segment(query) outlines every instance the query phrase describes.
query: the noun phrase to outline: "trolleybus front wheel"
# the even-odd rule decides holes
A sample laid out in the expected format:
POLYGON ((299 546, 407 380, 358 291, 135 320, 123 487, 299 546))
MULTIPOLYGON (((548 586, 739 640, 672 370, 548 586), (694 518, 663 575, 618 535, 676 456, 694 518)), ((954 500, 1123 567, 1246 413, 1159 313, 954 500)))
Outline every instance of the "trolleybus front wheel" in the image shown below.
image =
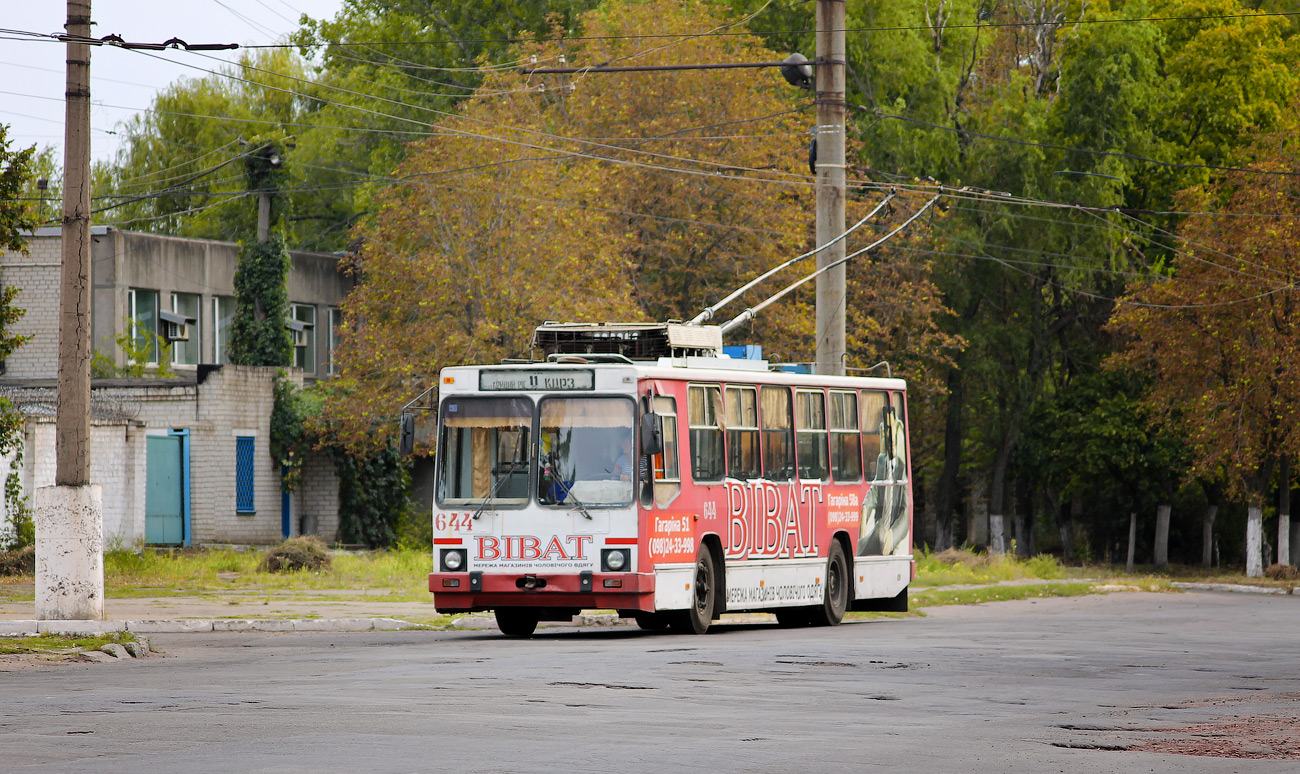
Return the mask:
POLYGON ((716 603, 717 575, 712 553, 707 546, 702 546, 697 558, 692 586, 692 606, 685 611, 675 613, 669 622, 675 631, 683 633, 705 634, 711 624, 716 603))
POLYGON ((833 540, 829 551, 826 572, 823 603, 812 609, 811 622, 813 626, 834 626, 841 622, 848 606, 850 580, 847 563, 842 547, 838 540, 833 540))
POLYGON ((668 628, 670 624, 670 620, 668 614, 664 613, 650 612, 638 612, 634 614, 634 619, 638 627, 643 630, 650 631, 661 631, 668 628))
POLYGON ((510 608, 497 608, 494 612, 498 627, 504 636, 527 637, 533 634, 540 619, 540 611, 534 608, 510 608))

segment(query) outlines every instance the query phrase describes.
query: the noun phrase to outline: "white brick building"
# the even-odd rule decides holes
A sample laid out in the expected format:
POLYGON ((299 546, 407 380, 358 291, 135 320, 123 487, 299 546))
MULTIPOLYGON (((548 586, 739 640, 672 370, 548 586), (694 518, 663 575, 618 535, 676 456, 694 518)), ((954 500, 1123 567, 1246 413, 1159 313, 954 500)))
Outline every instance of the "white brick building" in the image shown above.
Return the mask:
MULTIPOLYGON (((160 330, 164 311, 191 319, 188 341, 174 342, 170 360, 176 378, 93 379, 91 480, 104 486, 105 536, 108 545, 248 543, 272 543, 305 527, 331 541, 337 533, 337 479, 329 459, 313 454, 305 463, 301 486, 289 497, 281 496, 279 464, 270 456, 269 439, 274 377, 278 369, 224 365, 238 247, 234 244, 95 228, 93 238, 92 340, 101 362, 126 363, 116 338, 128 333, 139 347, 154 340, 145 333, 160 330)), ((15 303, 28 311, 12 331, 32 338, 3 363, 0 390, 28 413, 21 480, 26 493, 54 482, 54 389, 57 366, 60 240, 58 229, 42 229, 29 237, 27 254, 0 253, 0 283, 21 289, 15 303)), ((337 272, 338 256, 293 252, 289 288, 293 319, 302 323, 291 376, 300 384, 331 374, 335 327, 339 322, 337 305, 351 287, 351 280, 337 272)), ((8 514, 2 514, 0 534, 7 528, 8 514)), ((154 362, 163 354, 154 347, 154 362)))

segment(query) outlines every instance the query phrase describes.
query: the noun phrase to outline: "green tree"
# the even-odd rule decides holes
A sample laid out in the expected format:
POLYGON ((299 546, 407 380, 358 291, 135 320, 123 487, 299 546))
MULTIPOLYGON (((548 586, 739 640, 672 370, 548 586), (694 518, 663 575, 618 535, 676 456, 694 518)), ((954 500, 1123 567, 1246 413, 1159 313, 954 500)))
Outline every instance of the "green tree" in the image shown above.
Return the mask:
POLYGON ((1247 574, 1259 575, 1262 508, 1282 459, 1300 454, 1300 393, 1296 392, 1300 365, 1300 299, 1294 284, 1300 268, 1300 183, 1294 172, 1300 165, 1292 139, 1297 128, 1294 109, 1281 130, 1264 136, 1254 146, 1256 157, 1248 171, 1229 172, 1205 185, 1188 190, 1178 199, 1181 208, 1198 213, 1187 218, 1179 232, 1185 248, 1173 260, 1171 277, 1136 286, 1112 323, 1128 342, 1120 361, 1154 374, 1148 402, 1159 421, 1189 438, 1193 473, 1212 479, 1223 478, 1229 495, 1246 500, 1248 507, 1247 574))

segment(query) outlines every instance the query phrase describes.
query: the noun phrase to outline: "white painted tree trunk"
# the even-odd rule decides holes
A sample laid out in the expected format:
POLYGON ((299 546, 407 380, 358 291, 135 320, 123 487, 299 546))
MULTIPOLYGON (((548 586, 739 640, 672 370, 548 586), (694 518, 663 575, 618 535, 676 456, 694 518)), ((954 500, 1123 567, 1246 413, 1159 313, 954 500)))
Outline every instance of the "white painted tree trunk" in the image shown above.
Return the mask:
POLYGON ((1126 568, 1126 572, 1130 573, 1134 573, 1135 557, 1136 531, 1136 512, 1131 512, 1126 568))
POLYGON ((990 541, 990 551, 994 554, 1003 554, 1006 550, 1004 524, 1004 517, 999 514, 989 514, 990 541))
POLYGON ((1290 541, 1291 533, 1290 514, 1280 513, 1278 519, 1278 539, 1277 562, 1284 565, 1291 564, 1291 545, 1290 541))
POLYGON ((1248 516, 1246 540, 1246 577, 1262 577, 1263 573, 1262 560, 1262 540, 1263 536, 1262 521, 1262 510, 1260 506, 1251 504, 1248 508, 1248 516))
POLYGON ((1169 525, 1171 506, 1167 504, 1157 506, 1157 511, 1155 541, 1153 553, 1153 563, 1156 569, 1165 569, 1168 565, 1168 547, 1169 525))

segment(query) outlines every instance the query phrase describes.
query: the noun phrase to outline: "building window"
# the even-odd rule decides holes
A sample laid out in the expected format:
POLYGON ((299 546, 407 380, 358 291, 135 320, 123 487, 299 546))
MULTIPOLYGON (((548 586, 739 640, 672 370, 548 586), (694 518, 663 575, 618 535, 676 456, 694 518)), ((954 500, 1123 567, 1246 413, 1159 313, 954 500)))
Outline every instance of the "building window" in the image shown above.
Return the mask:
POLYGON ((224 364, 230 362, 228 352, 230 331, 235 311, 235 301, 234 297, 214 296, 212 300, 213 304, 212 326, 213 348, 213 363, 224 364))
POLYGON ((171 298, 172 304, 172 312, 195 320, 189 327, 189 339, 182 341, 176 341, 172 343, 173 364, 197 365, 201 359, 201 296, 197 294, 181 293, 173 293, 171 298))
POLYGON ((254 456, 255 438, 251 436, 236 436, 236 513, 255 513, 255 482, 254 456))
POLYGON ((339 341, 339 336, 343 321, 341 310, 335 307, 328 308, 327 350, 326 354, 327 362, 326 372, 330 375, 336 375, 340 372, 335 354, 339 341))
POLYGON ((302 324, 303 330, 294 330, 294 365, 302 369, 306 374, 314 374, 316 370, 316 353, 315 349, 316 339, 315 327, 316 319, 316 309, 315 305, 293 304, 291 310, 292 320, 302 324))
POLYGON ((145 364, 157 365, 159 355, 158 318, 159 304, 159 294, 157 290, 131 289, 129 293, 129 313, 131 325, 130 334, 135 350, 144 354, 145 364))

